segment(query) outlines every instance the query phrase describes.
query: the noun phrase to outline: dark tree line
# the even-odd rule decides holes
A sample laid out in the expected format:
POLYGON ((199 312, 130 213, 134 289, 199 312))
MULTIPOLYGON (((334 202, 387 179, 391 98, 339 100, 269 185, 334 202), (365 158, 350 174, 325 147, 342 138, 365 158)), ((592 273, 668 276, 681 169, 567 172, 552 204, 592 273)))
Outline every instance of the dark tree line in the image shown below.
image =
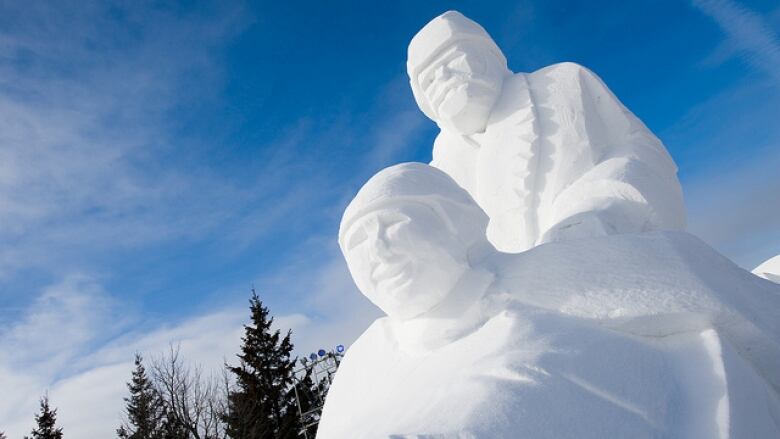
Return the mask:
MULTIPOLYGON (((292 357, 293 345, 290 331, 283 335, 279 330, 272 330, 273 318, 253 289, 250 301, 250 323, 244 326, 244 334, 237 364, 226 364, 221 376, 205 375, 200 367, 190 365, 180 357, 178 347, 172 346, 166 354, 152 360, 148 370, 141 355, 136 353, 131 378, 127 385, 129 394, 125 399, 124 420, 116 431, 119 439, 288 439, 303 437, 314 438, 317 426, 310 417, 302 423, 298 412, 314 412, 321 406, 331 377, 319 380, 313 378, 313 364, 305 369, 294 388, 297 358, 292 357)), ((57 409, 50 407, 48 394, 40 400, 40 412, 35 415, 36 426, 25 439, 63 439, 63 429, 56 425, 57 409)), ((0 439, 6 439, 6 435, 0 431, 0 439)))
MULTIPOLYGON (((275 439, 299 438, 305 427, 299 419, 298 403, 305 412, 317 405, 326 384, 313 380, 308 369, 298 386, 298 401, 293 386, 297 359, 292 356, 293 347, 290 330, 284 335, 278 330, 272 330, 273 318, 253 289, 250 301, 250 324, 244 326, 244 334, 237 365, 226 364, 221 377, 205 376, 199 368, 189 366, 180 358, 178 348, 173 347, 166 355, 152 362, 151 373, 147 373, 140 355, 136 355, 135 368, 128 386, 130 396, 126 398, 126 420, 116 432, 120 439, 275 439)), ((316 425, 306 427, 307 436, 312 439, 316 433, 316 425)))

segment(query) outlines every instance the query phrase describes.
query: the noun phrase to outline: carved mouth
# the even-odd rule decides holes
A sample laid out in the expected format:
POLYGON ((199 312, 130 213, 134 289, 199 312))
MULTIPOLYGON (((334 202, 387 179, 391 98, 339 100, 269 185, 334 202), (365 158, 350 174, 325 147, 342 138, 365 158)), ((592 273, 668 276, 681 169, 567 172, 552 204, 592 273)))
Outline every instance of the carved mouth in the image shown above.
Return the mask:
POLYGON ((431 103, 432 107, 438 109, 447 99, 453 92, 462 88, 469 86, 478 86, 492 91, 495 88, 489 83, 481 79, 474 77, 465 77, 463 78, 456 78, 449 81, 434 91, 433 96, 430 97, 429 102, 431 103))
POLYGON ((438 89, 430 100, 432 104, 433 108, 438 108, 454 91, 463 86, 467 85, 467 82, 461 81, 457 81, 445 85, 438 89))
POLYGON ((410 274, 411 264, 408 260, 392 264, 381 264, 373 270, 371 277, 377 290, 381 291, 385 294, 393 295, 402 289, 412 281, 410 274))
POLYGON ((372 279, 376 282, 382 281, 397 277, 398 275, 403 273, 405 269, 409 262, 401 261, 402 262, 390 263, 384 263, 378 264, 372 271, 372 279))

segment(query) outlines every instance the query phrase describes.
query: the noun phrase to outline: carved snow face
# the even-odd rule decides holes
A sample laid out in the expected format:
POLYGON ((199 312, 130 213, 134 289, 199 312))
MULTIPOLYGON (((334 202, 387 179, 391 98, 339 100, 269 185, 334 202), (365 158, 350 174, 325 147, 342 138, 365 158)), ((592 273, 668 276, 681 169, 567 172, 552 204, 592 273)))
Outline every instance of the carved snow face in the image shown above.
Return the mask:
POLYGON ((433 209, 423 204, 412 202, 375 210, 356 220, 345 234, 343 251, 350 271, 359 289, 389 316, 401 319, 413 318, 433 308, 447 296, 468 267, 467 250, 433 209))
POLYGON ((435 113, 440 126, 452 129, 463 134, 472 134, 484 131, 491 111, 499 95, 506 69, 494 53, 482 43, 472 40, 456 41, 432 59, 430 63, 418 73, 417 80, 429 106, 435 113))

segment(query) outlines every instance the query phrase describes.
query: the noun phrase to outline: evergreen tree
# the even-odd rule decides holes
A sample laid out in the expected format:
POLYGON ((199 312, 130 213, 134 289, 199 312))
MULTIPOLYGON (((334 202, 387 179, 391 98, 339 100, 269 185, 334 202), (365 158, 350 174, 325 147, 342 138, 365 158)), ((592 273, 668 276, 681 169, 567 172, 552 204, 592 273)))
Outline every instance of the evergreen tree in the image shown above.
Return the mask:
POLYGON ((132 373, 131 381, 126 384, 131 395, 125 398, 127 422, 117 429, 117 435, 123 439, 158 439, 162 436, 161 425, 166 415, 161 397, 154 387, 144 368, 141 354, 135 354, 135 368, 132 373))
POLYGON ((62 428, 56 428, 56 409, 50 409, 48 395, 45 395, 40 402, 41 409, 39 414, 35 416, 35 419, 37 427, 32 430, 30 438, 25 437, 25 439, 62 439, 63 435, 62 428))
POLYGON ((230 437, 236 439, 265 439, 296 438, 300 427, 292 384, 295 359, 290 359, 293 348, 290 331, 282 338, 279 330, 271 331, 273 319, 258 297, 253 289, 250 301, 251 325, 244 325, 245 331, 238 366, 225 366, 236 378, 236 386, 228 393, 228 409, 223 418, 227 425, 227 432, 230 437))

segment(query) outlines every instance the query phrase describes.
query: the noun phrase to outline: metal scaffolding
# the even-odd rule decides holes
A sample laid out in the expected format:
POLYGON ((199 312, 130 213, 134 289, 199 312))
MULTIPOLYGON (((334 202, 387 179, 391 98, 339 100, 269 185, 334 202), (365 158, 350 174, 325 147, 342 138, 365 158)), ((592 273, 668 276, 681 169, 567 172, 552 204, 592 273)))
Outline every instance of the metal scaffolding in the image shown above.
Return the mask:
POLYGON ((340 344, 335 350, 327 351, 320 349, 317 354, 313 353, 308 357, 300 360, 302 367, 294 372, 295 381, 293 387, 295 394, 299 417, 303 428, 299 432, 299 436, 309 439, 309 429, 319 423, 327 392, 343 357, 344 347, 340 344))

